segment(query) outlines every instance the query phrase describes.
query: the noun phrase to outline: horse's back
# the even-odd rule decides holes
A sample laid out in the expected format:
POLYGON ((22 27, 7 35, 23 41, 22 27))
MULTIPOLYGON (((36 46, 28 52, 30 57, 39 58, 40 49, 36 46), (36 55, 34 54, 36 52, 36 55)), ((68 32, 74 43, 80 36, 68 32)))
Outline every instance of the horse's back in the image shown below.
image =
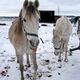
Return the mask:
POLYGON ((66 18, 68 17, 63 16, 57 20, 55 29, 57 34, 59 35, 66 36, 67 37, 68 35, 69 37, 72 31, 72 27, 71 22, 66 18))

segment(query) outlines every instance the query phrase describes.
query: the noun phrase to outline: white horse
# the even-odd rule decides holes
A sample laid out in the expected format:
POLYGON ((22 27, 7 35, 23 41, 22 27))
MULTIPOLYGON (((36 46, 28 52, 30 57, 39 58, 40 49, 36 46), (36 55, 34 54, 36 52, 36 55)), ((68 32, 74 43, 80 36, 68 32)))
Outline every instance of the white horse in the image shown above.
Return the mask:
POLYGON ((39 24, 39 20, 40 16, 38 10, 39 3, 38 0, 35 0, 34 2, 26 0, 25 0, 23 4, 23 7, 20 12, 19 16, 12 24, 9 30, 9 37, 10 41, 13 45, 15 49, 17 58, 17 62, 19 62, 20 66, 21 76, 21 80, 24 80, 23 71, 23 67, 24 69, 23 64, 23 56, 25 52, 27 56, 27 62, 28 66, 30 66, 28 53, 30 55, 32 63, 33 63, 33 69, 34 71, 33 76, 33 80, 35 80, 36 76, 37 68, 38 68, 36 60, 36 51, 39 43, 38 34, 39 24))
POLYGON ((55 55, 59 55, 59 57, 58 61, 61 61, 61 55, 64 51, 65 53, 65 57, 64 61, 67 62, 68 60, 67 56, 68 46, 69 38, 72 31, 72 27, 71 22, 66 18, 68 17, 63 16, 59 18, 56 23, 55 30, 53 30, 53 43, 55 51, 54 52, 55 55))

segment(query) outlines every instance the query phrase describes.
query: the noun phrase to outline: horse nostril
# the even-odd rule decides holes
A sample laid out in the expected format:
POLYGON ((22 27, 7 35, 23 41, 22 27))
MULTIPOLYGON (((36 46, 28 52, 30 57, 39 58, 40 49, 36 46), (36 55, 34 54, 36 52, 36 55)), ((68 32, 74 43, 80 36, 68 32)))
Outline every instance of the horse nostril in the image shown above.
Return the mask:
POLYGON ((39 41, 38 39, 37 46, 39 45, 39 41))
POLYGON ((34 42, 30 40, 30 44, 32 47, 36 47, 35 46, 34 42))
POLYGON ((29 42, 32 48, 33 47, 37 47, 39 44, 39 40, 37 39, 38 40, 34 39, 30 39, 32 40, 29 40, 29 42))
POLYGON ((30 45, 33 46, 33 44, 31 40, 30 41, 30 45))

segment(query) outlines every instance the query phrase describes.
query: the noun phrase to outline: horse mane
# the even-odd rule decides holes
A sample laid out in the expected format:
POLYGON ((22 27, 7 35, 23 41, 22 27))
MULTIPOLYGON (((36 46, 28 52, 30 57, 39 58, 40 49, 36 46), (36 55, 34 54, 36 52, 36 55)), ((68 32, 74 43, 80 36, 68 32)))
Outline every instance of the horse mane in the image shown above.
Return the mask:
POLYGON ((22 15, 22 10, 21 10, 18 18, 16 22, 15 20, 16 23, 15 32, 19 34, 23 33, 22 32, 22 30, 23 22, 21 17, 22 15))
POLYGON ((29 19, 31 19, 32 15, 35 16, 36 16, 36 11, 38 14, 38 10, 35 8, 31 6, 27 8, 26 13, 29 19))

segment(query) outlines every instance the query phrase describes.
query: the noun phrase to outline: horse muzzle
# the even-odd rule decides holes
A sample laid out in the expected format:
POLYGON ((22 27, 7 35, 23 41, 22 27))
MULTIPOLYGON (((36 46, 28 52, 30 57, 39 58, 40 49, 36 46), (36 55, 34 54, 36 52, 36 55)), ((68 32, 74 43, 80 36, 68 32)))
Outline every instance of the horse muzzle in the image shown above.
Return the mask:
POLYGON ((57 57, 59 55, 59 51, 54 51, 54 53, 57 57))
POLYGON ((34 53, 37 51, 37 48, 31 48, 34 53))

